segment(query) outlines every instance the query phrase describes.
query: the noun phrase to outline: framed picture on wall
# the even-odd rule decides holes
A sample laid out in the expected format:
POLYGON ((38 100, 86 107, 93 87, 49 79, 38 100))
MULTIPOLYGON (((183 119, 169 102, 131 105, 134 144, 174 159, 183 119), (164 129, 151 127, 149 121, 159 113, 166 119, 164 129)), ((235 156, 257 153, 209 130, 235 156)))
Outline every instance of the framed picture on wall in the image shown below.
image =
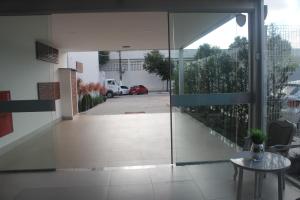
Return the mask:
POLYGON ((47 62, 58 64, 59 50, 47 45, 37 41, 36 44, 36 57, 39 61, 40 60, 47 62))
POLYGON ((38 99, 41 100, 55 100, 60 99, 60 83, 58 82, 39 82, 41 83, 37 83, 38 91, 38 99))

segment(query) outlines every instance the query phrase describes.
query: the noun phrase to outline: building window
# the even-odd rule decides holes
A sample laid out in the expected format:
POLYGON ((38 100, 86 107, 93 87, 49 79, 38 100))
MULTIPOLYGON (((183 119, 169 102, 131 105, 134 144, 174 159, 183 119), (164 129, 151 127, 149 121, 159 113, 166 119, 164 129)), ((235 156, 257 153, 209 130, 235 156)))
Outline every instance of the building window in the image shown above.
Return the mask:
POLYGON ((142 60, 130 60, 130 70, 133 71, 142 71, 143 69, 143 65, 144 61, 142 60))
MULTIPOLYGON (((101 67, 102 70, 105 71, 119 71, 119 60, 110 60, 109 62, 102 66, 101 67)), ((127 59, 125 60, 121 60, 122 71, 128 71, 128 61, 127 59)))

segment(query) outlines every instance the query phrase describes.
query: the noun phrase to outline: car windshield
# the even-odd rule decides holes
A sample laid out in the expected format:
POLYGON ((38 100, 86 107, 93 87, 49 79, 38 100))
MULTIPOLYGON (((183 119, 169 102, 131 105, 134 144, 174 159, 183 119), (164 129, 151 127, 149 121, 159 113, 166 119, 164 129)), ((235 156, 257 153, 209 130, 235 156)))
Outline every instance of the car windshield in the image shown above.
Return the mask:
POLYGON ((129 88, 125 86, 121 86, 122 89, 127 89, 129 88))
POLYGON ((106 83, 113 85, 115 85, 115 82, 112 80, 108 80, 108 82, 106 83))

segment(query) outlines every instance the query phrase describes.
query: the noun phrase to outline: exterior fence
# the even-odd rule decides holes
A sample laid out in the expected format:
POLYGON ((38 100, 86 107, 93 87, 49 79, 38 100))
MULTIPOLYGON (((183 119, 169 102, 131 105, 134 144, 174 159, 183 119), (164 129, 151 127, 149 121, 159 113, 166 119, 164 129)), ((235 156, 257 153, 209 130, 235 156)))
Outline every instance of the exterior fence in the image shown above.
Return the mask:
MULTIPOLYGON (((293 116, 292 115, 296 114, 290 109, 289 100, 293 91, 297 94, 297 85, 292 86, 292 82, 294 82, 300 79, 299 67, 300 63, 300 27, 294 26, 283 26, 271 25, 266 27, 266 48, 267 62, 266 60, 267 68, 266 74, 267 80, 267 95, 265 103, 267 107, 267 114, 266 118, 268 122, 275 120, 284 118, 297 124, 300 122, 296 119, 297 115, 293 116)), ((299 96, 299 102, 300 100, 300 93, 299 96)))
MULTIPOLYGON (((267 123, 279 119, 288 120, 294 123, 297 127, 297 133, 293 140, 293 144, 300 144, 299 132, 300 112, 300 26, 283 26, 271 25, 266 27, 266 41, 267 69, 266 73, 267 81, 267 93, 265 105, 267 106, 267 115, 266 117, 267 123)), ((292 165, 288 172, 290 176, 299 180, 300 180, 300 149, 291 149, 289 152, 289 156, 292 162, 292 165)))

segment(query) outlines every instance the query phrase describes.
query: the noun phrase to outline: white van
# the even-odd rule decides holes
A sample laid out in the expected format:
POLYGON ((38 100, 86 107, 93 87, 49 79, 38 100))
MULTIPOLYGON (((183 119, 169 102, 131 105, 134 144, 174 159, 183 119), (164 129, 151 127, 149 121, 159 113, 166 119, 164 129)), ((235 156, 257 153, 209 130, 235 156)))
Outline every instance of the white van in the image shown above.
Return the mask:
POLYGON ((109 99, 110 98, 114 97, 114 95, 119 95, 119 85, 115 79, 105 79, 104 84, 105 88, 106 86, 107 91, 106 95, 109 99))

